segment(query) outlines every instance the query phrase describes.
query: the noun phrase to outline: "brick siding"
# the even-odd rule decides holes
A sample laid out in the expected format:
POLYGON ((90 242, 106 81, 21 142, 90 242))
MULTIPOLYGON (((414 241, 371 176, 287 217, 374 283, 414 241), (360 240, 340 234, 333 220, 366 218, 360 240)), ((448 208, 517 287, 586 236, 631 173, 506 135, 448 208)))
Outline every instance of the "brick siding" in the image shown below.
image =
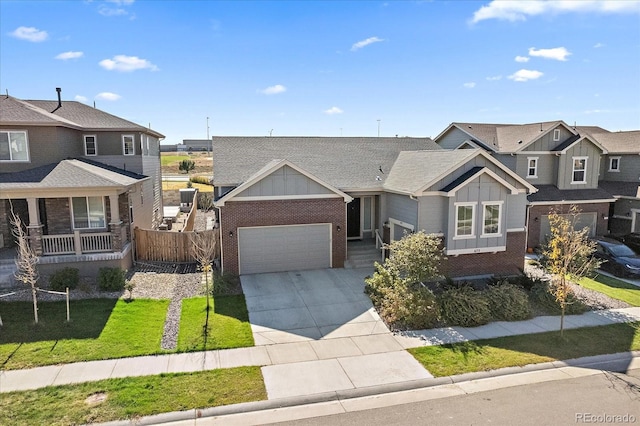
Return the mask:
POLYGON ((524 232, 509 232, 507 236, 506 251, 494 253, 489 253, 467 254, 455 256, 449 256, 442 266, 443 273, 451 278, 480 275, 517 275, 524 266, 524 260, 526 233, 524 232))
POLYGON ((333 198, 331 199, 255 201, 239 202, 228 202, 220 208, 220 216, 222 235, 223 267, 225 272, 238 273, 238 261, 237 228, 242 227, 325 223, 332 223, 332 264, 334 268, 343 268, 346 255, 346 206, 342 198, 333 198), (229 231, 233 231, 233 237, 229 236, 229 231), (342 231, 336 230, 339 225, 342 231))

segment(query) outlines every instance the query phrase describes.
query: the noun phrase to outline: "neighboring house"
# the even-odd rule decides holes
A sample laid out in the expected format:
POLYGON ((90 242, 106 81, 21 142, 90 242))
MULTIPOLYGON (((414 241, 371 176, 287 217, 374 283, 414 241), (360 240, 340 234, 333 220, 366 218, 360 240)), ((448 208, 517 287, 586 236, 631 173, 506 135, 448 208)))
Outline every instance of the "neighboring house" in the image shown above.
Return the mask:
POLYGON ((10 227, 11 207, 27 227, 31 246, 40 257, 40 268, 45 273, 65 266, 76 266, 86 273, 96 272, 100 266, 115 266, 127 268, 132 264, 132 230, 134 226, 155 229, 162 221, 162 195, 159 142, 164 136, 157 132, 78 102, 62 101, 58 90, 58 101, 22 100, 9 96, 0 96, 0 241, 3 246, 12 246, 14 242, 10 227))
POLYGON ((423 230, 440 235, 449 261, 444 266, 446 273, 453 277, 516 273, 524 264, 526 195, 535 190, 531 185, 481 149, 461 151, 444 150, 427 138, 228 137, 213 137, 215 204, 219 213, 223 271, 243 274, 332 267, 342 267, 347 256, 348 240, 372 240, 383 235, 386 242, 400 239, 405 233, 423 230))
MULTIPOLYGON (((636 132, 622 132, 627 136, 618 136, 599 127, 572 127, 561 121, 541 122, 543 123, 520 124, 453 123, 434 139, 442 148, 452 149, 481 148, 536 187, 538 191, 528 196, 527 222, 528 226, 527 248, 539 247, 550 230, 548 215, 552 208, 564 212, 574 203, 582 210, 578 220, 578 227, 589 227, 591 236, 607 234, 610 228, 609 218, 613 203, 626 193, 622 191, 622 181, 626 180, 637 188, 638 163, 637 159, 640 147, 636 132), (607 167, 620 168, 622 164, 622 155, 630 157, 625 159, 627 173, 609 172, 607 167)), ((620 210, 620 215, 626 215, 626 211, 620 210)))
POLYGON ((640 233, 640 131, 607 132, 602 129, 593 129, 591 135, 607 149, 608 153, 600 164, 600 187, 612 194, 616 200, 610 212, 609 224, 611 235, 625 235, 631 232, 640 233))

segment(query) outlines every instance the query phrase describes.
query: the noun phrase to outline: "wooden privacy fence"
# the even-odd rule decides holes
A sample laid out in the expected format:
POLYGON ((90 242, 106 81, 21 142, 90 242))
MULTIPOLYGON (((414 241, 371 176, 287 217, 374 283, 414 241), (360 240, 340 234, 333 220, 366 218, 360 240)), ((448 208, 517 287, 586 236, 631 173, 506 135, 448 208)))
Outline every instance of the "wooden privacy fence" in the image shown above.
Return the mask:
MULTIPOLYGON (((194 262, 196 261, 193 251, 193 231, 177 232, 158 231, 135 228, 136 261, 143 261, 168 262, 194 262)), ((219 257, 219 229, 203 231, 197 232, 212 238, 216 248, 214 257, 219 257)))

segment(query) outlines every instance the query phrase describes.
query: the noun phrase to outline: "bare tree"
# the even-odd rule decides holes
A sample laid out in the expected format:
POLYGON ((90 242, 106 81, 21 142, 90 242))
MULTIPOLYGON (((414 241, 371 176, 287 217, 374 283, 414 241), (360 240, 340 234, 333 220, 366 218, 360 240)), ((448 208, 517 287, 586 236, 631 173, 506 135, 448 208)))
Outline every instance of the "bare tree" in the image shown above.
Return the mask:
POLYGON ((18 270, 15 275, 17 280, 31 287, 33 302, 34 314, 34 318, 36 325, 38 322, 37 287, 36 287, 39 276, 37 269, 38 257, 30 246, 28 237, 23 227, 22 221, 20 217, 16 215, 11 204, 11 215, 10 222, 13 227, 12 232, 18 246, 18 251, 16 261, 18 270))
POLYGON ((551 291, 561 308, 561 318, 560 331, 563 336, 565 310, 573 293, 570 286, 570 281, 577 281, 584 277, 589 275, 600 266, 600 261, 592 256, 597 244, 589 239, 589 227, 579 230, 575 230, 580 211, 577 206, 571 205, 568 216, 559 214, 556 210, 551 210, 549 216, 551 235, 544 248, 543 255, 543 263, 548 272, 552 274, 551 291))
POLYGON ((207 324, 210 307, 210 302, 209 277, 212 270, 212 266, 216 247, 216 243, 213 232, 202 231, 204 232, 193 232, 192 245, 193 253, 196 260, 205 274, 206 293, 207 324))

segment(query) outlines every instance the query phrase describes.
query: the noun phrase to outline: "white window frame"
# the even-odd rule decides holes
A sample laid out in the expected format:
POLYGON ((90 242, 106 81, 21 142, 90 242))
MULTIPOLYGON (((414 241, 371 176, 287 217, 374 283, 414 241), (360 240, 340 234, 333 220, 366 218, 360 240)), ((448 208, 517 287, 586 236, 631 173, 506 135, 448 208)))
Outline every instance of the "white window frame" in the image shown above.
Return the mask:
POLYGON ((615 156, 617 157, 610 157, 609 160, 609 167, 608 171, 611 172, 620 172, 620 165, 621 157, 619 156, 615 156), (613 164, 614 160, 616 160, 617 161, 616 166, 614 169, 613 164))
POLYGON ((7 133, 7 138, 9 145, 9 154, 10 158, 7 160, 0 160, 1 163, 7 163, 30 162, 30 154, 28 136, 28 132, 24 130, 19 130, 1 129, 0 133, 7 133), (11 157, 13 157, 11 147, 11 133, 20 133, 24 134, 25 145, 26 153, 27 154, 26 159, 20 159, 16 160, 11 157))
POLYGON ((464 239, 470 239, 475 238, 476 234, 475 226, 476 218, 476 209, 477 203, 473 202, 462 202, 458 203, 454 203, 454 235, 453 240, 464 239), (459 222, 459 207, 472 207, 471 218, 471 234, 466 234, 462 235, 458 234, 459 228, 458 224, 459 222))
POLYGON ((560 130, 558 129, 554 129, 553 134, 553 141, 559 141, 560 139, 560 130))
POLYGON ((538 169, 539 161, 539 157, 527 157, 527 173, 526 178, 533 179, 539 178, 538 177, 537 171, 538 169), (530 164, 531 161, 534 161, 535 163, 534 167, 531 167, 530 164), (534 173, 533 175, 531 174, 530 173, 533 168, 534 173))
POLYGON ((95 135, 83 135, 85 156, 97 156, 97 136, 95 135), (93 138, 94 149, 94 153, 93 154, 89 154, 87 148, 87 138, 93 138))
POLYGON ((123 155, 135 155, 135 136, 130 134, 126 134, 128 135, 122 135, 122 149, 123 155), (126 138, 131 138, 131 151, 133 152, 127 153, 126 146, 126 141, 125 143, 126 138))
POLYGON ((105 204, 105 197, 101 196, 82 196, 78 197, 69 197, 69 204, 71 212, 72 222, 72 226, 74 230, 82 230, 89 229, 93 230, 98 229, 107 229, 106 207, 105 204), (91 227, 91 221, 89 218, 89 198, 100 198, 102 202, 102 211, 104 226, 98 227, 91 227), (85 200, 87 211, 87 217, 88 227, 76 227, 75 217, 73 205, 73 198, 84 198, 85 200))
POLYGON ((583 184, 587 183, 588 158, 589 157, 583 156, 579 156, 577 157, 572 157, 572 179, 571 184, 583 184), (583 180, 579 181, 575 180, 575 175, 576 171, 582 171, 583 173, 583 180), (579 160, 584 160, 584 169, 576 169, 575 166, 576 161, 581 161, 579 160))
POLYGON ((482 231, 481 238, 491 238, 502 237, 502 217, 503 207, 504 201, 482 201, 482 212, 483 210, 482 219, 482 231), (486 219, 486 213, 485 206, 498 206, 498 229, 496 233, 485 233, 486 219))

